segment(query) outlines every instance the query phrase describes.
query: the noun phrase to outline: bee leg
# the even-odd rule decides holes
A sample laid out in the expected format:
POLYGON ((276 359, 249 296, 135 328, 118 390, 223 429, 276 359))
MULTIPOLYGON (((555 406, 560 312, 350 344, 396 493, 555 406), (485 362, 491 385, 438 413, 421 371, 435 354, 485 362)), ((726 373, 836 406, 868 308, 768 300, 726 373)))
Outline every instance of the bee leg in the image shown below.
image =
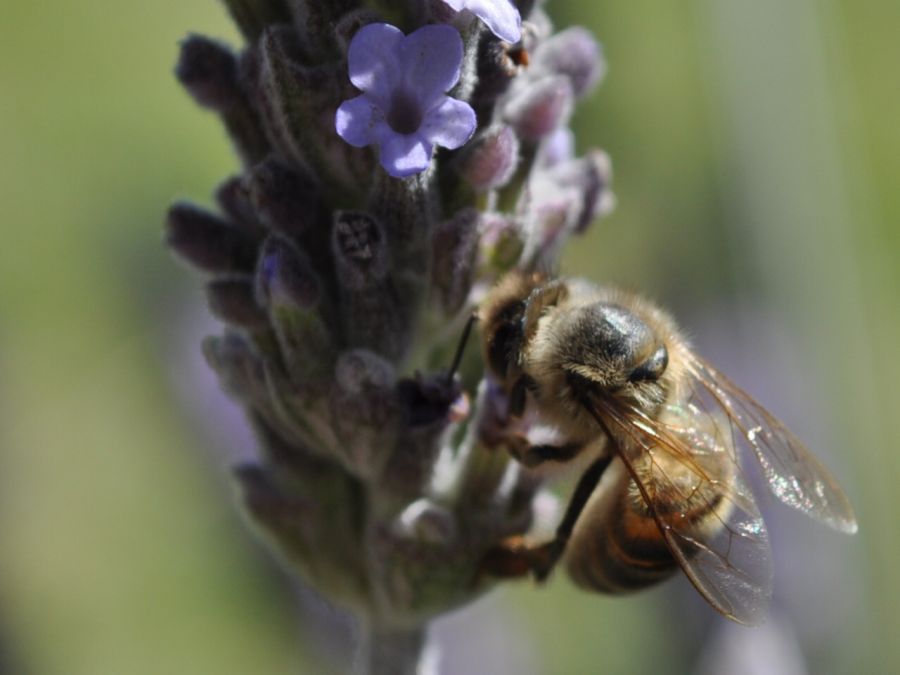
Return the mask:
POLYGON ((562 555, 577 522, 590 497, 599 483, 604 472, 612 460, 612 456, 600 458, 594 461, 581 477, 570 500, 563 518, 557 527, 555 539, 540 547, 542 551, 533 570, 535 577, 538 581, 544 581, 562 555))
POLYGON ((569 295, 568 285, 563 281, 558 279, 541 285, 532 292, 527 300, 525 314, 523 318, 524 340, 526 344, 536 333, 539 320, 547 308, 557 305, 569 295))
POLYGON ((536 390, 537 386, 536 382, 529 376, 523 374, 516 380, 511 389, 509 397, 508 411, 512 417, 519 418, 523 415, 526 405, 528 391, 532 391, 536 390))
POLYGON ((574 458, 584 447, 584 443, 572 442, 557 446, 547 444, 537 445, 532 445, 523 434, 515 434, 507 437, 506 444, 510 453, 518 462, 530 468, 537 466, 548 461, 565 462, 574 458))
POLYGON ((582 476, 571 498, 562 521, 557 528, 556 535, 553 540, 539 545, 528 545, 522 537, 512 537, 489 550, 482 562, 480 573, 503 578, 516 578, 532 573, 537 581, 542 582, 546 579, 561 557, 577 521, 580 515, 612 458, 602 458, 595 461, 582 476))
POLYGON ((526 466, 533 467, 548 461, 565 462, 574 458, 584 447, 584 443, 572 442, 560 446, 546 445, 533 445, 524 450, 517 458, 526 466))

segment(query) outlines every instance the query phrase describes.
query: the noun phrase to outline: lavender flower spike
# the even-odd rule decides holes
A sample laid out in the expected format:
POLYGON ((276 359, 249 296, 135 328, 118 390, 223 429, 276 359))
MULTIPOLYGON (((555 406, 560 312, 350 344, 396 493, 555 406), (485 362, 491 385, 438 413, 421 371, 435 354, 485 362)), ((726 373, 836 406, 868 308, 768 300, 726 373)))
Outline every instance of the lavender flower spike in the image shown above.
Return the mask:
MULTIPOLYGON (((215 212, 181 202, 170 209, 165 230, 169 249, 204 275, 208 305, 225 328, 203 342, 202 352, 226 391, 240 403, 251 422, 259 452, 234 469, 242 508, 251 524, 293 575, 360 622, 355 675, 414 675, 432 670, 429 624, 434 618, 474 600, 501 581, 484 568, 499 544, 550 529, 538 474, 516 464, 506 447, 517 445, 531 422, 512 418, 506 394, 481 368, 481 350, 470 344, 452 378, 447 370, 467 318, 493 283, 505 273, 555 269, 564 242, 612 207, 609 160, 597 150, 578 158, 568 123, 574 106, 603 74, 600 46, 581 29, 555 34, 536 0, 224 0, 247 40, 239 53, 210 39, 193 37, 183 43, 176 74, 200 106, 215 109, 238 149, 244 168, 217 188, 215 212), (527 27, 528 67, 509 50, 527 27), (373 17, 378 9, 403 19, 404 32, 373 17)), ((350 649, 335 649, 329 671, 350 672, 350 649)))
POLYGON ((351 40, 348 57, 350 81, 364 94, 341 103, 335 118, 336 132, 350 145, 361 147, 376 144, 380 147, 380 163, 391 176, 401 178, 422 172, 429 166, 435 144, 454 150, 466 143, 475 131, 476 121, 474 110, 464 102, 445 95, 459 80, 463 53, 462 39, 455 29, 446 25, 427 25, 406 36, 396 27, 381 22, 362 27, 351 40))
POLYGON ((456 11, 468 10, 482 20, 495 35, 506 42, 513 43, 519 42, 521 38, 521 18, 518 10, 510 0, 443 0, 446 4, 456 11))

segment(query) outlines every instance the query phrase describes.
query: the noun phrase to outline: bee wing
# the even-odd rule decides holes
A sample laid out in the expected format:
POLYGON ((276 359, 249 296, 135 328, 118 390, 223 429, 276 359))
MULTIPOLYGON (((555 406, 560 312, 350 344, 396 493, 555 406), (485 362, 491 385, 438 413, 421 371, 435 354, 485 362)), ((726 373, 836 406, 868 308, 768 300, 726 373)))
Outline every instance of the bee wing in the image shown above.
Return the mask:
POLYGON ((701 595, 721 614, 740 623, 757 625, 762 619, 770 601, 772 584, 772 563, 767 529, 751 492, 744 480, 726 435, 728 431, 712 416, 699 426, 692 411, 669 406, 658 422, 637 408, 593 397, 583 403, 609 435, 676 561, 701 595))
POLYGON ((855 515, 848 499, 826 467, 810 453, 803 443, 776 418, 725 376, 693 353, 688 360, 688 367, 696 383, 692 396, 696 404, 706 409, 718 408, 726 414, 735 433, 735 447, 742 445, 749 446, 759 465, 771 491, 782 503, 799 510, 841 532, 854 533, 858 529, 855 515))

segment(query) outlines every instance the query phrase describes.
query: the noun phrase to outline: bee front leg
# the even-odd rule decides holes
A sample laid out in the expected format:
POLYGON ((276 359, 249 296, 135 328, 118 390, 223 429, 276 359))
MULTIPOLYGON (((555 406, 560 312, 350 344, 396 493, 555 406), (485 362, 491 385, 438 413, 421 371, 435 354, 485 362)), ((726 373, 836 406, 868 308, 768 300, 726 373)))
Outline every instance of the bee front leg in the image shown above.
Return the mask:
POLYGON ((574 458, 585 447, 584 443, 572 442, 557 446, 548 444, 532 445, 524 435, 515 435, 507 438, 507 447, 514 458, 527 467, 532 468, 548 461, 566 462, 574 458))
POLYGON ((555 539, 540 545, 528 544, 522 536, 508 538, 488 551, 482 560, 478 576, 487 576, 504 579, 518 578, 532 574, 539 581, 543 581, 549 573, 564 551, 565 543, 555 539))
POLYGON ((482 562, 480 573, 501 578, 514 578, 532 574, 538 582, 542 582, 547 578, 564 552, 575 525, 590 497, 610 462, 611 456, 595 460, 581 477, 567 507, 565 515, 557 528, 555 537, 551 541, 538 545, 528 545, 522 537, 512 537, 502 542, 488 551, 482 562))

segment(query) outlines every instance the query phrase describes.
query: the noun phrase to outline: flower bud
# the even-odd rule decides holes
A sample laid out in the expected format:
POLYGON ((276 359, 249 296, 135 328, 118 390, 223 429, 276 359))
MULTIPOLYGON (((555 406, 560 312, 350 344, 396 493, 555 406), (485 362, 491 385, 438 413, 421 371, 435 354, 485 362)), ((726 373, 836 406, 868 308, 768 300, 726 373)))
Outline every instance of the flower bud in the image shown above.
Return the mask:
POLYGON ((341 296, 340 308, 345 337, 350 346, 369 349, 392 361, 400 359, 408 349, 411 335, 409 321, 410 311, 409 298, 400 293, 388 273, 391 258, 386 235, 380 222, 364 212, 336 212, 332 235, 332 249, 341 296))
POLYGON ((525 242, 524 233, 518 220, 497 212, 481 214, 481 235, 479 243, 478 266, 480 278, 491 280, 511 269, 521 258, 525 242))
POLYGON ((257 251, 256 241, 245 232, 238 229, 219 217, 191 204, 177 203, 170 208, 165 228, 165 241, 174 253, 189 263, 204 271, 215 273, 248 273, 252 271, 256 261, 257 251))
POLYGON ((571 115, 574 99, 572 85, 568 77, 561 75, 552 75, 522 83, 511 95, 505 106, 504 117, 524 140, 535 141, 566 123, 571 115))
POLYGON ((234 55, 228 47, 217 41, 199 35, 191 35, 181 43, 181 50, 176 69, 176 76, 198 104, 204 107, 219 111, 225 110, 236 103, 241 96, 237 80, 237 63, 234 55))
POLYGON ((605 75, 606 69, 600 46, 589 31, 584 28, 576 26, 559 32, 540 44, 534 54, 534 66, 552 73, 562 74, 568 77, 576 97, 582 97, 591 91, 605 75))
POLYGON ((604 151, 595 150, 581 158, 558 165, 551 172, 554 182, 563 188, 574 188, 580 197, 575 218, 574 233, 579 234, 583 233, 593 220, 612 211, 615 201, 610 186, 612 175, 611 163, 608 155, 604 151))
POLYGON ((288 242, 276 236, 270 236, 264 246, 257 271, 256 284, 258 300, 267 308, 281 351, 285 365, 294 385, 304 389, 315 388, 330 377, 336 355, 337 345, 322 313, 322 301, 324 293, 321 282, 315 273, 307 257, 288 242))
POLYGON ((345 211, 336 213, 332 242, 338 277, 342 285, 350 291, 359 291, 376 286, 384 280, 388 273, 389 255, 385 233, 380 223, 366 213, 345 211))
POLYGON ((249 405, 259 407, 265 411, 268 407, 268 394, 262 362, 246 339, 236 334, 227 334, 223 336, 209 336, 202 342, 202 352, 208 364, 218 375, 222 389, 232 397, 249 405))
POLYGON ((452 316, 463 306, 471 290, 477 257, 480 214, 476 209, 469 208, 459 212, 451 219, 439 224, 435 231, 433 243, 433 256, 432 281, 445 314, 452 316))
POLYGON ((332 423, 336 434, 341 442, 338 446, 342 463, 355 475, 365 479, 372 479, 381 471, 387 454, 395 443, 399 419, 399 408, 394 397, 395 371, 389 362, 368 350, 354 349, 341 354, 335 366, 336 385, 332 391, 329 402, 332 423))
POLYGON ((316 181, 308 174, 291 168, 273 155, 252 168, 245 177, 244 184, 250 200, 261 222, 269 228, 303 244, 309 239, 309 235, 317 229, 322 229, 325 224, 321 198, 316 181))
POLYGON ((567 127, 560 127, 544 137, 538 147, 534 160, 534 168, 538 170, 547 170, 563 162, 571 160, 575 157, 575 139, 572 130, 567 127))
POLYGON ((308 474, 296 474, 295 482, 280 480, 277 473, 261 466, 250 464, 238 466, 234 470, 246 514, 250 521, 267 535, 265 539, 306 581, 313 584, 322 592, 326 592, 333 601, 358 605, 367 601, 368 589, 358 514, 363 507, 359 500, 359 485, 335 467, 319 462, 307 464, 308 474))
POLYGON ((227 130, 245 164, 252 164, 261 159, 269 150, 268 142, 263 132, 259 118, 245 96, 239 81, 237 61, 230 49, 218 42, 201 36, 191 36, 182 43, 180 56, 176 69, 176 76, 200 105, 219 112, 227 130))
POLYGON ((217 279, 207 284, 206 293, 210 310, 215 317, 224 322, 235 326, 252 330, 268 327, 268 317, 264 309, 257 303, 254 285, 253 277, 248 275, 217 279))
POLYGON ((477 192, 485 192, 502 186, 509 182, 516 170, 519 160, 519 141, 512 128, 506 125, 499 125, 485 130, 465 147, 459 169, 461 174, 477 192))
POLYGON ((261 240, 265 232, 260 226, 248 193, 241 176, 233 176, 219 185, 215 192, 215 200, 222 212, 237 226, 261 240))

